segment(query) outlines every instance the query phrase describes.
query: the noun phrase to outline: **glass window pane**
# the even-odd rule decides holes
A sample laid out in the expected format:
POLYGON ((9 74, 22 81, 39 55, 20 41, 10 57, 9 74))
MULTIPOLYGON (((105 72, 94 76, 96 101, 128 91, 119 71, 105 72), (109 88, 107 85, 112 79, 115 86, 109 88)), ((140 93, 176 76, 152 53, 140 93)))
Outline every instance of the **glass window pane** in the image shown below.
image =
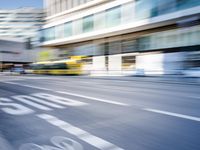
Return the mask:
POLYGON ((117 7, 110 9, 106 11, 106 23, 107 27, 111 27, 115 26, 120 25, 121 21, 121 8, 122 7, 118 6, 117 7))
POLYGON ((157 7, 156 5, 155 13, 156 15, 160 15, 168 13, 173 12, 176 10, 176 0, 169 0, 165 1, 161 0, 157 0, 158 2, 157 7))
POLYGON ((44 30, 40 30, 39 34, 40 40, 40 42, 44 42, 45 40, 45 31, 44 30))
POLYGON ((45 37, 45 41, 54 40, 55 38, 55 27, 52 27, 44 30, 45 37))
POLYGON ((151 17, 156 15, 154 13, 155 9, 154 11, 154 7, 157 3, 157 0, 137 0, 135 4, 135 12, 136 16, 135 16, 136 18, 134 19, 138 20, 150 18, 151 17))
POLYGON ((100 55, 104 55, 105 53, 105 44, 103 43, 99 44, 95 44, 94 49, 94 55, 96 56, 100 55))
POLYGON ((177 9, 180 10, 188 8, 193 7, 200 5, 200 0, 176 0, 177 2, 177 9))
POLYGON ((121 52, 121 41, 112 41, 114 42, 109 42, 109 53, 110 55, 115 54, 120 54, 121 52))
POLYGON ((77 20, 73 21, 73 35, 77 35, 82 33, 82 19, 77 20))
POLYGON ((136 42, 136 40, 134 39, 130 39, 128 40, 123 40, 122 43, 122 53, 125 53, 137 51, 136 42))
POLYGON ((93 22, 93 15, 89 15, 91 16, 84 17, 83 20, 83 32, 89 32, 93 30, 94 23, 93 22))
POLYGON ((142 37, 138 39, 139 50, 142 50, 140 51, 145 50, 149 50, 150 48, 150 43, 151 45, 150 40, 150 36, 145 36, 147 37, 142 37))
POLYGON ((131 3, 126 4, 121 7, 121 14, 122 12, 121 17, 123 25, 125 23, 131 23, 133 21, 135 13, 134 15, 134 3, 131 2, 131 3))
POLYGON ((64 28, 64 37, 67 37, 72 36, 72 22, 67 22, 69 23, 65 23, 64 28))
POLYGON ((93 44, 84 44, 86 45, 82 44, 84 45, 77 46, 74 48, 74 52, 76 55, 87 56, 92 56, 94 52, 94 48, 93 44))
POLYGON ((107 13, 104 12, 100 12, 102 13, 98 13, 94 15, 94 26, 95 30, 97 30, 102 29, 106 27, 106 15, 105 14, 107 13))
POLYGON ((134 56, 122 56, 122 69, 124 70, 128 70, 126 71, 130 70, 134 70, 136 67, 136 57, 134 56))
POLYGON ((55 29, 55 38, 58 39, 65 37, 64 36, 64 31, 63 33, 64 29, 64 25, 58 25, 60 26, 56 26, 55 29))

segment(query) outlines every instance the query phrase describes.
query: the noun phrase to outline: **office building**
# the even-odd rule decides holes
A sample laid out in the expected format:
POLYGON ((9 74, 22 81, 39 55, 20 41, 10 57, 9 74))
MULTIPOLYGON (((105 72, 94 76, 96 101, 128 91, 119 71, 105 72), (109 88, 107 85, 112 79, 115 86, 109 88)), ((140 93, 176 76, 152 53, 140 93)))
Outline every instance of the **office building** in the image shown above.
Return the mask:
POLYGON ((200 54, 199 49, 200 51, 200 1, 198 0, 92 0, 88 1, 84 0, 45 0, 45 7, 47 15, 45 24, 42 29, 41 33, 41 46, 54 50, 54 49, 59 50, 60 57, 65 57, 73 55, 85 55, 90 57, 87 62, 91 64, 91 74, 96 75, 127 75, 136 73, 141 74, 180 74, 183 69, 194 67, 198 67, 200 64, 197 58, 200 54))
POLYGON ((39 31, 42 25, 43 25, 44 17, 44 13, 42 9, 30 8, 20 8, 18 9, 7 9, 9 10, 0 9, 0 58, 1 68, 10 68, 7 66, 12 66, 15 64, 24 64, 36 61, 36 57, 35 53, 37 53, 37 47, 36 47, 39 43, 39 31))
POLYGON ((0 37, 10 38, 14 38, 22 40, 27 40, 25 39, 31 38, 36 39, 34 38, 38 35, 38 31, 43 24, 44 13, 42 9, 30 8, 20 8, 18 9, 14 9, 6 10, 0 9, 0 37))

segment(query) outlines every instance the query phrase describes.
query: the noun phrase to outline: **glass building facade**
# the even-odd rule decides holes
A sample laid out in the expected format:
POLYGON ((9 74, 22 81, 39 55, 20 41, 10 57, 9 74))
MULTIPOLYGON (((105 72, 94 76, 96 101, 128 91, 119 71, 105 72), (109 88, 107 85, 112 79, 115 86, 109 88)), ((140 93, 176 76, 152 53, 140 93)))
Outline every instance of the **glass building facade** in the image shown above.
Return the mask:
MULTIPOLYGON (((199 51, 200 47, 200 18, 199 14, 200 12, 200 0, 125 0, 123 1, 113 0, 111 1, 107 1, 102 4, 91 6, 83 9, 78 7, 88 3, 78 3, 81 1, 76 1, 77 5, 71 13, 70 9, 65 15, 56 16, 51 14, 47 19, 47 24, 43 27, 41 40, 42 46, 56 48, 60 50, 60 56, 63 58, 74 55, 85 55, 91 58, 88 62, 93 65, 92 69, 97 70, 112 71, 141 69, 146 70, 155 70, 160 73, 164 70, 172 70, 177 67, 180 70, 183 65, 179 65, 185 57, 185 52, 192 51, 199 51), (155 62, 148 62, 154 60, 151 58, 155 58, 155 62), (178 63, 176 65, 176 58, 178 63)), ((100 0, 94 0, 93 2, 98 1, 100 0)))
POLYGON ((44 3, 46 7, 47 16, 50 16, 55 15, 74 8, 87 3, 95 0, 44 0, 44 3))
POLYGON ((43 30, 51 30, 51 32, 45 32, 43 33, 47 33, 43 35, 42 42, 62 38, 59 36, 57 36, 53 38, 49 38, 49 36, 53 37, 52 36, 47 34, 54 34, 52 33, 58 34, 55 32, 59 32, 59 30, 60 26, 64 26, 67 25, 69 26, 64 28, 66 33, 61 37, 64 38, 69 37, 71 36, 83 34, 87 32, 94 32, 102 29, 106 29, 130 23, 132 23, 146 19, 155 17, 186 9, 196 6, 200 5, 200 1, 198 0, 169 0, 165 1, 161 0, 137 0, 132 2, 117 6, 113 8, 108 9, 104 11, 93 14, 74 20, 72 20, 63 24, 60 24, 43 30))
MULTIPOLYGON (((44 23, 44 15, 45 15, 42 9, 30 8, 18 8, 20 9, 8 10, 0 10, 0 36, 3 37, 11 38, 15 38, 23 40, 29 38, 33 38, 36 40, 38 40, 34 38, 38 35, 38 32, 41 27, 44 23)), ((48 35, 49 33, 48 34, 45 30, 46 34, 44 35, 48 35)))

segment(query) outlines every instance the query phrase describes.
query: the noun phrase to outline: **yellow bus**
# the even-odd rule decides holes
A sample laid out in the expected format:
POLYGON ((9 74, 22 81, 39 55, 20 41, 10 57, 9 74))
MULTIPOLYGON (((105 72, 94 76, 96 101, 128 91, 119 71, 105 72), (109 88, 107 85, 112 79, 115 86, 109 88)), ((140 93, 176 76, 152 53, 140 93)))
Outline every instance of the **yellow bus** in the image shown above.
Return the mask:
POLYGON ((31 72, 34 74, 41 74, 58 75, 79 75, 83 74, 83 70, 82 69, 83 65, 82 58, 81 56, 73 56, 69 59, 54 61, 49 61, 37 62, 30 65, 31 72))

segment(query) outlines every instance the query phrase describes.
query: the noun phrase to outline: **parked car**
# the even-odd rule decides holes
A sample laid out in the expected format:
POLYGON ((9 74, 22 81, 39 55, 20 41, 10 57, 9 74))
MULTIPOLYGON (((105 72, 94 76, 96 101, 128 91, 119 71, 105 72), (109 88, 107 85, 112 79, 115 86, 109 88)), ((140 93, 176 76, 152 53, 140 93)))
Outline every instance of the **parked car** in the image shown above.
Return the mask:
POLYGON ((25 72, 24 68, 22 67, 15 67, 11 69, 11 72, 20 74, 24 74, 25 72))

